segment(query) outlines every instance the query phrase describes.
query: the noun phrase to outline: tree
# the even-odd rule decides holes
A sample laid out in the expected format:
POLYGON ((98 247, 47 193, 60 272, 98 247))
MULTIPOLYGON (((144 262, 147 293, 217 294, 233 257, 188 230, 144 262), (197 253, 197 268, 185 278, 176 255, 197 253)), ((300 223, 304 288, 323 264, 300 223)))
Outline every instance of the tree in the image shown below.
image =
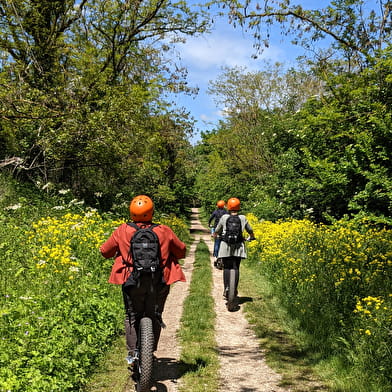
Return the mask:
POLYGON ((260 49, 269 45, 270 35, 270 27, 276 23, 281 25, 283 35, 292 36, 292 43, 301 45, 308 49, 314 49, 314 43, 324 39, 331 40, 331 51, 327 54, 319 54, 325 59, 331 56, 333 51, 337 51, 340 56, 345 58, 346 64, 351 67, 366 66, 369 59, 387 46, 391 38, 391 23, 392 3, 388 0, 375 0, 370 2, 363 0, 337 0, 322 9, 306 9, 290 0, 271 0, 253 3, 247 0, 224 0, 219 3, 229 7, 228 17, 232 23, 245 26, 254 32, 256 46, 260 49))
POLYGON ((221 73, 215 81, 210 82, 208 93, 214 96, 214 100, 224 108, 224 110, 228 115, 263 110, 267 112, 279 111, 284 112, 294 112, 300 109, 309 96, 318 95, 323 91, 323 82, 311 70, 299 67, 297 69, 285 69, 284 64, 278 63, 273 63, 266 61, 263 66, 263 70, 250 72, 246 68, 234 67, 224 67, 221 73))
POLYGON ((310 167, 313 167, 313 176, 317 174, 319 179, 318 183, 324 183, 323 193, 329 193, 331 200, 328 204, 329 210, 334 211, 337 217, 345 213, 373 216, 380 220, 387 219, 392 211, 391 165, 388 158, 392 153, 392 147, 390 138, 391 120, 391 60, 391 47, 380 53, 380 57, 373 60, 372 64, 361 72, 343 75, 330 75, 329 84, 333 93, 324 97, 323 102, 314 102, 305 107, 298 124, 308 153, 310 167), (333 190, 327 183, 328 178, 343 179, 343 186, 335 188, 335 196, 331 197, 333 190), (321 174, 318 169, 322 161, 328 165, 321 174), (335 206, 341 206, 340 211, 335 206))
MULTIPOLYGON (((3 55, 0 67, 1 98, 0 107, 0 129, 2 133, 0 140, 4 148, 0 154, 3 159, 16 155, 19 170, 35 181, 39 178, 71 186, 78 193, 91 198, 95 190, 105 190, 111 195, 125 183, 136 184, 151 189, 165 178, 165 161, 159 160, 165 140, 156 136, 160 133, 157 119, 165 116, 173 121, 178 119, 177 114, 163 98, 163 93, 168 90, 187 91, 182 69, 176 67, 170 53, 176 42, 208 29, 205 16, 201 11, 193 11, 182 1, 173 2, 165 0, 144 1, 96 0, 74 1, 14 1, 0 1, 1 26, 0 35, 0 49, 3 55), (141 161, 147 176, 138 175, 137 168, 141 161)), ((190 126, 184 121, 175 126, 178 140, 187 138, 190 126)))
POLYGON ((386 158, 391 155, 387 129, 391 128, 390 50, 392 2, 379 0, 371 3, 363 1, 339 0, 322 9, 307 10, 289 0, 273 1, 259 3, 232 1, 220 1, 221 6, 229 6, 228 17, 233 24, 239 24, 253 31, 257 47, 268 46, 271 25, 278 24, 282 29, 282 33, 293 37, 293 43, 313 50, 314 58, 310 59, 308 75, 302 75, 295 70, 282 76, 271 68, 263 75, 232 73, 229 78, 225 75, 212 85, 212 90, 228 109, 228 118, 207 140, 212 149, 211 155, 218 155, 222 160, 221 167, 236 167, 232 181, 239 183, 242 175, 247 178, 242 184, 242 194, 253 203, 253 209, 262 217, 276 218, 309 216, 318 221, 330 221, 346 214, 373 217, 376 221, 387 222, 391 212, 391 166, 386 158), (313 78, 318 88, 311 95, 303 82, 313 78), (314 46, 324 39, 329 43, 329 48, 317 51, 314 46), (252 166, 249 162, 259 162, 262 156, 269 165, 252 166), (247 154, 246 165, 241 164, 237 157, 247 154))
POLYGON ((204 135, 202 142, 207 147, 203 165, 198 177, 197 185, 200 195, 207 197, 206 204, 211 205, 220 198, 236 195, 245 202, 258 197, 253 194, 254 189, 269 188, 272 193, 271 176, 275 175, 280 154, 293 144, 294 136, 292 115, 308 97, 320 93, 322 87, 317 78, 308 72, 292 69, 285 71, 280 63, 273 65, 266 63, 265 70, 254 72, 246 72, 237 68, 226 68, 216 81, 210 84, 209 94, 214 94, 215 100, 226 108, 226 119, 220 123, 215 132, 204 135))
POLYGON ((200 195, 204 195, 206 205, 211 205, 216 197, 230 196, 234 193, 242 198, 245 206, 249 206, 259 217, 274 219, 291 217, 300 218, 307 216, 317 221, 329 222, 347 215, 352 217, 365 215, 375 221, 390 224, 392 198, 390 157, 392 153, 390 140, 391 118, 391 48, 387 47, 377 58, 368 59, 369 65, 361 71, 323 73, 307 73, 310 81, 318 75, 325 77, 314 85, 318 87, 317 94, 292 81, 306 80, 305 74, 292 70, 274 77, 270 87, 267 79, 251 73, 243 74, 236 72, 223 74, 212 86, 211 92, 215 92, 228 109, 226 118, 214 132, 203 136, 204 165, 196 186, 200 195), (291 103, 298 95, 302 103, 295 112, 291 103))

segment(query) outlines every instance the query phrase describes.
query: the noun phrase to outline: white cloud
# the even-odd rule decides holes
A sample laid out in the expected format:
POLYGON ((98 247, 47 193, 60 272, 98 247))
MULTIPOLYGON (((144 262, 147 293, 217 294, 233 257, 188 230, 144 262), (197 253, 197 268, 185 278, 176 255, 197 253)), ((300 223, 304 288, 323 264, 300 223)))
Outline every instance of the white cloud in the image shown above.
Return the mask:
POLYGON ((257 69, 260 65, 261 59, 269 59, 277 61, 281 58, 283 54, 281 50, 273 47, 266 49, 258 59, 252 59, 252 54, 256 53, 252 45, 252 41, 243 39, 234 34, 230 35, 212 34, 210 36, 194 38, 189 39, 181 48, 181 57, 185 64, 190 65, 199 70, 207 70, 213 68, 219 68, 223 66, 227 66, 232 67, 236 66, 245 67, 251 70, 257 69))
POLYGON ((200 116, 200 120, 208 122, 208 121, 215 120, 209 116, 205 114, 201 114, 200 116))
POLYGON ((209 80, 215 80, 220 73, 223 67, 243 67, 250 71, 257 71, 264 67, 264 60, 278 61, 283 62, 286 58, 286 53, 280 46, 272 44, 267 48, 256 59, 251 56, 256 54, 256 50, 253 46, 254 42, 254 37, 249 33, 245 33, 239 29, 235 29, 223 19, 216 23, 214 30, 210 33, 194 37, 187 37, 185 44, 178 44, 177 49, 183 64, 188 70, 188 76, 190 84, 198 84, 200 87, 207 84, 209 80))
POLYGON ((207 94, 208 83, 215 80, 222 72, 222 67, 242 67, 249 71, 261 70, 265 68, 265 60, 284 62, 287 54, 281 46, 271 44, 257 59, 251 57, 257 52, 253 46, 254 38, 249 34, 247 35, 240 30, 234 28, 224 21, 216 26, 210 34, 194 37, 187 37, 185 44, 177 44, 177 51, 180 57, 180 63, 188 69, 188 86, 199 87, 199 94, 194 98, 178 96, 176 100, 179 104, 186 107, 197 120, 197 128, 206 129, 211 129, 218 120, 225 117, 225 108, 219 108, 213 101, 212 97, 207 94))

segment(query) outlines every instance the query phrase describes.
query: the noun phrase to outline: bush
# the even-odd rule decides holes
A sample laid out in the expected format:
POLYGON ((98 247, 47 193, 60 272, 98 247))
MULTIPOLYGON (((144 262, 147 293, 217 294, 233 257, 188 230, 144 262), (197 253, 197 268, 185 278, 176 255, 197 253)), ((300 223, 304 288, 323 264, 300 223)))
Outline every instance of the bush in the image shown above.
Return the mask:
POLYGON ((121 297, 117 288, 106 283, 112 261, 105 260, 99 255, 98 246, 105 238, 116 222, 104 222, 93 210, 80 215, 68 213, 59 218, 47 217, 32 223, 28 229, 16 225, 13 221, 3 220, 1 225, 2 249, 5 255, 1 271, 2 291, 0 329, 3 338, 0 342, 0 389, 16 391, 66 391, 75 390, 86 381, 88 373, 121 328, 123 319, 121 297))
MULTIPOLYGON (((100 254, 98 248, 123 220, 114 219, 110 214, 102 216, 96 211, 86 207, 66 190, 57 192, 55 198, 41 194, 32 188, 25 192, 17 183, 4 181, 0 176, 0 187, 4 192, 0 200, 0 250, 2 254, 2 262, 0 272, 2 294, 0 301, 0 390, 17 392, 68 391, 78 390, 87 380, 90 372, 110 345, 113 339, 123 328, 123 311, 122 296, 119 287, 107 283, 113 260, 105 260, 100 254)), ((189 240, 189 231, 185 222, 174 216, 160 216, 159 221, 171 227, 183 241, 189 240)))
POLYGON ((326 355, 345 353, 348 363, 354 364, 354 372, 364 378, 386 385, 390 382, 392 354, 389 348, 390 336, 392 328, 392 230, 377 229, 365 222, 358 226, 348 221, 340 221, 331 226, 317 225, 307 220, 282 221, 274 223, 268 221, 260 222, 253 216, 247 216, 254 229, 257 241, 249 243, 249 257, 254 266, 266 276, 274 288, 275 293, 293 318, 297 319, 302 329, 308 333, 310 345, 320 350, 326 355))

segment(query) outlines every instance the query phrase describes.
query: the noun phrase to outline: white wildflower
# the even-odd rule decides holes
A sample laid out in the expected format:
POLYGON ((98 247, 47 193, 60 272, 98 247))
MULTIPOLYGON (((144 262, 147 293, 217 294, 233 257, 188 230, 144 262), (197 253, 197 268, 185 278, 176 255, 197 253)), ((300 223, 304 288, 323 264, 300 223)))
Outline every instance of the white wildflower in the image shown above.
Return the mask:
POLYGON ((69 206, 74 205, 83 205, 84 203, 84 201, 83 200, 79 201, 78 199, 75 199, 71 200, 68 204, 69 206))
POLYGON ((5 207, 6 210, 16 210, 22 207, 22 206, 19 202, 18 204, 7 206, 9 207, 5 207))
POLYGON ((53 184, 50 182, 46 183, 45 185, 43 185, 41 189, 44 190, 50 188, 53 184))

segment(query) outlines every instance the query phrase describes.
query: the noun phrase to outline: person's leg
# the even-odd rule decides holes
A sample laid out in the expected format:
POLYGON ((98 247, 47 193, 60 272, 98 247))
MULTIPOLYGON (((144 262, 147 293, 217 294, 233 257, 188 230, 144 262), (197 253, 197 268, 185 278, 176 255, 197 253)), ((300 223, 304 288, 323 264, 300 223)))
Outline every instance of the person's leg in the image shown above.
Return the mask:
POLYGON ((164 327, 164 322, 163 324, 162 316, 164 309, 165 303, 170 290, 170 286, 165 284, 163 286, 159 285, 158 288, 156 304, 155 317, 153 320, 154 336, 155 340, 154 351, 156 351, 158 346, 159 341, 162 327, 164 327))
POLYGON ((136 346, 136 335, 135 331, 134 326, 131 326, 131 317, 132 312, 130 300, 128 296, 124 290, 122 291, 123 295, 123 298, 125 310, 125 319, 124 323, 125 327, 125 334, 127 350, 129 354, 129 355, 133 355, 134 350, 136 346))
POLYGON ((220 245, 222 241, 222 239, 220 238, 216 238, 214 244, 214 255, 216 258, 216 260, 214 262, 214 266, 219 269, 223 269, 222 259, 218 258, 220 245))
POLYGON ((125 322, 126 343, 129 354, 129 356, 133 357, 137 342, 137 332, 140 321, 140 319, 144 312, 144 287, 140 286, 133 286, 125 291, 123 289, 123 295, 126 315, 125 322))
POLYGON ((224 257, 226 258, 222 258, 223 268, 223 275, 224 291, 223 295, 227 300, 228 293, 227 295, 228 291, 230 276, 230 268, 231 270, 233 264, 232 262, 232 258, 230 257, 224 257))
POLYGON ((213 256, 217 258, 218 256, 219 249, 221 240, 220 238, 215 238, 214 243, 214 245, 213 256))
POLYGON ((128 351, 133 355, 137 342, 137 333, 141 318, 145 315, 151 318, 153 322, 154 337, 155 343, 154 351, 156 350, 159 341, 162 325, 162 319, 161 317, 168 294, 169 294, 170 286, 160 284, 161 278, 158 276, 153 280, 150 275, 140 276, 139 285, 133 287, 124 294, 124 303, 126 300, 126 312, 127 316, 126 321, 126 339, 128 351))
POLYGON ((235 288, 235 294, 237 297, 238 293, 238 288, 240 273, 240 267, 241 259, 240 257, 236 257, 234 261, 235 267, 234 267, 236 271, 235 288))
POLYGON ((167 297, 169 293, 170 287, 162 282, 162 275, 156 274, 153 278, 151 275, 143 276, 141 280, 141 285, 145 286, 144 309, 145 315, 152 319, 153 324, 154 340, 155 342, 154 347, 154 351, 156 351, 158 344, 160 336, 163 323, 162 320, 162 314, 167 297))
POLYGON ((234 268, 235 274, 235 292, 237 296, 237 291, 239 280, 239 269, 241 258, 232 256, 230 257, 222 258, 224 268, 223 273, 224 289, 224 293, 225 299, 227 296, 227 291, 229 286, 230 278, 230 270, 234 268))

